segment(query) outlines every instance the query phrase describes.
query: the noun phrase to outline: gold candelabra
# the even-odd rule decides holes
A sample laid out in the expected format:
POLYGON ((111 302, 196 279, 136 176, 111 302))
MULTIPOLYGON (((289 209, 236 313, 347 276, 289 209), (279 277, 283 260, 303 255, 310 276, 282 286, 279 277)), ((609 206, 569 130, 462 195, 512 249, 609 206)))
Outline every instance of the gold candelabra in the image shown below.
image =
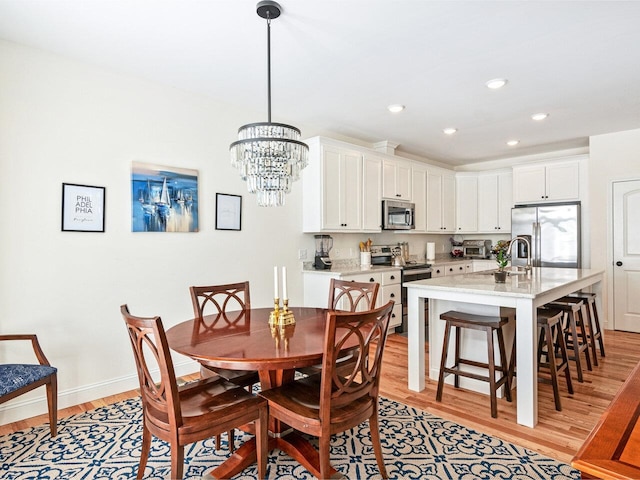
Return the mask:
POLYGON ((288 299, 283 299, 283 306, 281 310, 278 298, 274 298, 274 310, 270 313, 269 322, 272 325, 290 325, 295 324, 295 320, 293 312, 289 310, 288 305, 288 299))

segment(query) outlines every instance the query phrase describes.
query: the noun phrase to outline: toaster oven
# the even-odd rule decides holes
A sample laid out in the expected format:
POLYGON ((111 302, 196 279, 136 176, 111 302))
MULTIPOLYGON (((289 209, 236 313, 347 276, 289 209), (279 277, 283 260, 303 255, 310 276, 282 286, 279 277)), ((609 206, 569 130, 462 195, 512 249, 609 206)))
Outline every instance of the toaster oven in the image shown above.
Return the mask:
POLYGON ((462 246, 463 256, 467 258, 479 258, 485 259, 490 257, 491 253, 491 240, 464 240, 462 246))

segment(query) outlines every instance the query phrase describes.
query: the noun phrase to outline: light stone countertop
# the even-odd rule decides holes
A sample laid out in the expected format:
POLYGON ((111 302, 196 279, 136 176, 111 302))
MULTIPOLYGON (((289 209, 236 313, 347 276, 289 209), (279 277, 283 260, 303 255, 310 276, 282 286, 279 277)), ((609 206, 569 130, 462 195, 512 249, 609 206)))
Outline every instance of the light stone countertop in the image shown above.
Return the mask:
POLYGON ((526 298, 534 298, 544 293, 548 293, 569 283, 594 277, 602 274, 603 270, 587 269, 557 268, 534 267, 529 274, 510 274, 505 283, 496 283, 493 276, 492 271, 488 271, 440 277, 403 283, 406 287, 419 289, 425 291, 454 291, 460 294, 477 294, 526 298))
POLYGON ((317 270, 310 266, 305 265, 302 272, 305 274, 311 273, 316 274, 333 275, 331 276, 340 275, 353 275, 365 273, 376 273, 388 271, 401 271, 400 267, 388 266, 379 266, 363 267, 355 263, 346 263, 342 264, 334 264, 331 269, 325 270, 317 270))

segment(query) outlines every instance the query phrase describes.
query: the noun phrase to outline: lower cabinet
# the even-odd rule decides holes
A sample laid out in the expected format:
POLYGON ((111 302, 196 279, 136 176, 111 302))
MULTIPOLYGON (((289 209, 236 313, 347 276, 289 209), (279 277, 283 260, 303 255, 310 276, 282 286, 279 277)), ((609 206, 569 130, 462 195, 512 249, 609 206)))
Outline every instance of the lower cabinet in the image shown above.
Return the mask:
POLYGON ((432 278, 453 275, 468 273, 472 272, 473 266, 472 261, 457 261, 455 262, 440 263, 432 265, 432 278))
POLYGON ((497 266, 495 261, 490 259, 485 260, 483 259, 474 260, 437 263, 432 265, 432 277, 439 277, 459 274, 476 272, 495 269, 497 266))
POLYGON ((401 285, 401 269, 395 269, 375 272, 359 273, 319 273, 311 271, 307 271, 303 272, 304 306, 326 308, 328 303, 330 278, 362 282, 376 282, 380 284, 376 306, 379 307, 386 304, 391 300, 395 302, 390 323, 390 329, 401 326, 402 320, 401 285))

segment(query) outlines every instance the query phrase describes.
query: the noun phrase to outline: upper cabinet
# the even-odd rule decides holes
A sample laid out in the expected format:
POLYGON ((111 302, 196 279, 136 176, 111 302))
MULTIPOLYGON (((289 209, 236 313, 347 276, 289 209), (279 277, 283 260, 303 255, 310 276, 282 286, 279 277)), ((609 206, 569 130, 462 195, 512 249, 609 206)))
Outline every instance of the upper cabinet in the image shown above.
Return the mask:
POLYGON ((513 200, 515 204, 578 200, 580 196, 580 165, 578 160, 549 163, 528 166, 519 166, 513 167, 513 200))
POLYGON ((511 172, 500 172, 502 173, 482 174, 478 175, 478 233, 509 233, 511 230, 511 210, 513 206, 513 195, 512 176, 511 172))
POLYGON ((309 166, 302 172, 303 196, 303 232, 341 232, 380 231, 381 179, 381 160, 375 157, 364 160, 364 155, 356 149, 345 148, 336 142, 327 141, 319 137, 315 137, 307 141, 310 149, 309 166))
POLYGON ((456 173, 456 232, 461 233, 510 233, 512 198, 512 175, 510 171, 477 172, 456 173))
POLYGON ((429 170, 427 174, 427 232, 439 233, 454 232, 456 227, 455 220, 455 204, 456 200, 455 185, 455 177, 453 173, 437 170, 429 170))
POLYGON ((415 229, 411 232, 420 233, 425 233, 427 230, 427 168, 426 164, 422 164, 414 163, 412 170, 412 186, 413 202, 415 205, 415 229))
POLYGON ((381 230, 382 220, 381 198, 382 182, 382 161, 379 157, 370 155, 365 152, 363 160, 363 186, 362 191, 363 197, 362 210, 363 214, 362 221, 362 231, 376 232, 381 230))
POLYGON ((456 175, 456 231, 460 233, 477 232, 478 228, 478 218, 479 214, 478 197, 479 191, 478 178, 476 174, 456 175))
POLYGON ((389 199, 393 199, 407 201, 412 201, 412 169, 411 162, 407 160, 398 160, 385 158, 383 161, 383 182, 382 197, 389 199))

